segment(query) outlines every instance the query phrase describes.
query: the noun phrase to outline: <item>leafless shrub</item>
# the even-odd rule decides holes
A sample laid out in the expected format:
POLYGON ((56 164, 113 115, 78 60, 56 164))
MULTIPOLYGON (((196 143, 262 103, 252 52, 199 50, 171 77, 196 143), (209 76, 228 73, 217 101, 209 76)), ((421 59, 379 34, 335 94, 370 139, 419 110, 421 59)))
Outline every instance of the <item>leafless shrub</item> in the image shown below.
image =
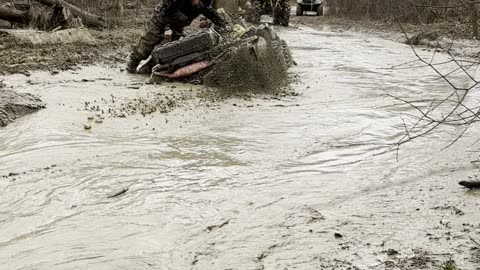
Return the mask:
POLYGON ((338 16, 345 16, 353 18, 363 18, 393 22, 430 23, 440 20, 453 20, 461 22, 467 22, 470 17, 470 10, 468 5, 461 5, 471 0, 380 0, 327 0, 327 4, 330 8, 330 14, 338 16), (415 6, 418 8, 411 8, 415 6), (454 9, 449 7, 455 7, 454 9))
MULTIPOLYGON (((480 81, 476 77, 476 72, 480 64, 477 60, 462 60, 457 58, 450 52, 450 48, 453 43, 453 40, 449 47, 443 49, 439 44, 429 57, 420 55, 414 46, 410 45, 413 52, 416 57, 416 61, 411 61, 395 67, 400 69, 409 68, 429 68, 443 81, 452 89, 443 97, 438 99, 422 100, 417 101, 413 100, 407 100, 394 95, 389 96, 414 108, 417 114, 408 116, 409 122, 402 117, 404 129, 404 133, 400 140, 393 146, 398 150, 404 144, 417 139, 428 135, 432 133, 442 126, 447 126, 458 127, 460 131, 457 137, 452 140, 446 147, 453 145, 468 131, 472 124, 480 121, 480 107, 474 93, 479 91, 480 81), (437 58, 438 52, 442 52, 442 56, 447 56, 447 60, 443 60, 439 61, 437 58)), ((401 29, 407 39, 408 37, 407 33, 401 29)))

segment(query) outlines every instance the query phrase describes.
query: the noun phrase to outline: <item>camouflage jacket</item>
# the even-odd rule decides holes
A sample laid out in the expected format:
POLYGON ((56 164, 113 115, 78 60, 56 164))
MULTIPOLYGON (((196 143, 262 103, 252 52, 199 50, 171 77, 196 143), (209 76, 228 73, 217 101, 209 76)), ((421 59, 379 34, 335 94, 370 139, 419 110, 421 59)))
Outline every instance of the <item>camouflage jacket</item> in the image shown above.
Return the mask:
POLYGON ((245 9, 245 5, 247 0, 213 0, 213 8, 216 9, 223 8, 228 12, 232 14, 234 14, 238 13, 240 7, 243 9, 245 9))
POLYGON ((192 0, 164 0, 155 8, 161 10, 156 10, 160 17, 157 21, 161 24, 161 28, 164 28, 169 21, 168 19, 176 13, 180 12, 185 15, 188 19, 188 24, 200 15, 203 15, 212 21, 216 26, 223 27, 227 25, 226 21, 211 7, 212 0, 201 0, 199 6, 192 5, 192 0))

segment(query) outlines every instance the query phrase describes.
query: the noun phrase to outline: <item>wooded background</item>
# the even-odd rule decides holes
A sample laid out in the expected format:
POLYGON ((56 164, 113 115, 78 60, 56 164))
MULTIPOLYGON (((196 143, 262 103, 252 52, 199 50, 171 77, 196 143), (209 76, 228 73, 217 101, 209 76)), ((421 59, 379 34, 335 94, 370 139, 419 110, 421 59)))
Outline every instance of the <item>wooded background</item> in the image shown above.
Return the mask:
POLYGON ((388 21, 416 23, 432 23, 442 21, 453 21, 465 23, 472 21, 472 12, 477 12, 477 6, 480 1, 460 0, 368 0, 327 0, 327 4, 331 15, 344 16, 355 18, 365 18, 377 20, 388 21))
MULTIPOLYGON (((462 23, 477 23, 478 19, 478 6, 480 1, 472 0, 326 0, 329 8, 328 14, 332 16, 340 16, 358 19, 368 19, 395 22, 404 22, 425 24, 443 21, 450 21, 462 23)), ((150 15, 153 8, 160 0, 63 0, 63 1, 76 6, 85 11, 102 17, 108 25, 117 25, 129 19, 136 19, 141 20, 150 15)), ((43 1, 35 0, 0 0, 0 7, 5 6, 9 7, 34 4, 43 1)), ((296 0, 290 0, 293 6, 296 0)))
POLYGON ((0 19, 29 26, 34 28, 45 29, 50 29, 60 25, 64 27, 73 27, 85 25, 91 27, 113 27, 125 24, 144 22, 151 13, 158 0, 59 0, 0 0, 0 19), (52 13, 56 18, 52 21, 52 13))

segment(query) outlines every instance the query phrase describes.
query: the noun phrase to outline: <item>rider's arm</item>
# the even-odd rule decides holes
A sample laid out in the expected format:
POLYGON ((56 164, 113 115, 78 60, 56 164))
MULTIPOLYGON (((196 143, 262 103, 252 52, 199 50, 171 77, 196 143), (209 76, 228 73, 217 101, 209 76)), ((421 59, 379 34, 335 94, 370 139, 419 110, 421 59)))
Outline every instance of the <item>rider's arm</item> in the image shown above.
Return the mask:
POLYGON ((164 31, 168 23, 167 16, 172 13, 174 9, 174 0, 164 0, 161 5, 157 5, 155 8, 155 14, 156 20, 157 26, 164 31))
POLYGON ((198 8, 200 9, 200 13, 206 17, 216 25, 216 26, 224 28, 225 27, 228 25, 224 18, 221 17, 212 7, 204 5, 202 5, 198 8))

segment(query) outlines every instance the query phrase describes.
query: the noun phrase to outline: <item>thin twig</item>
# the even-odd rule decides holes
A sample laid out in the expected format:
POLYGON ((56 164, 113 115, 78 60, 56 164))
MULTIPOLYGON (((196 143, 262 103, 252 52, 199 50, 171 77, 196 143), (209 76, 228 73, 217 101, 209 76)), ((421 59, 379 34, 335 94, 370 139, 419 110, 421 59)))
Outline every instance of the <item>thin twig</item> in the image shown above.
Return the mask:
POLYGON ((480 243, 478 242, 470 236, 469 235, 470 240, 480 247, 480 243))

